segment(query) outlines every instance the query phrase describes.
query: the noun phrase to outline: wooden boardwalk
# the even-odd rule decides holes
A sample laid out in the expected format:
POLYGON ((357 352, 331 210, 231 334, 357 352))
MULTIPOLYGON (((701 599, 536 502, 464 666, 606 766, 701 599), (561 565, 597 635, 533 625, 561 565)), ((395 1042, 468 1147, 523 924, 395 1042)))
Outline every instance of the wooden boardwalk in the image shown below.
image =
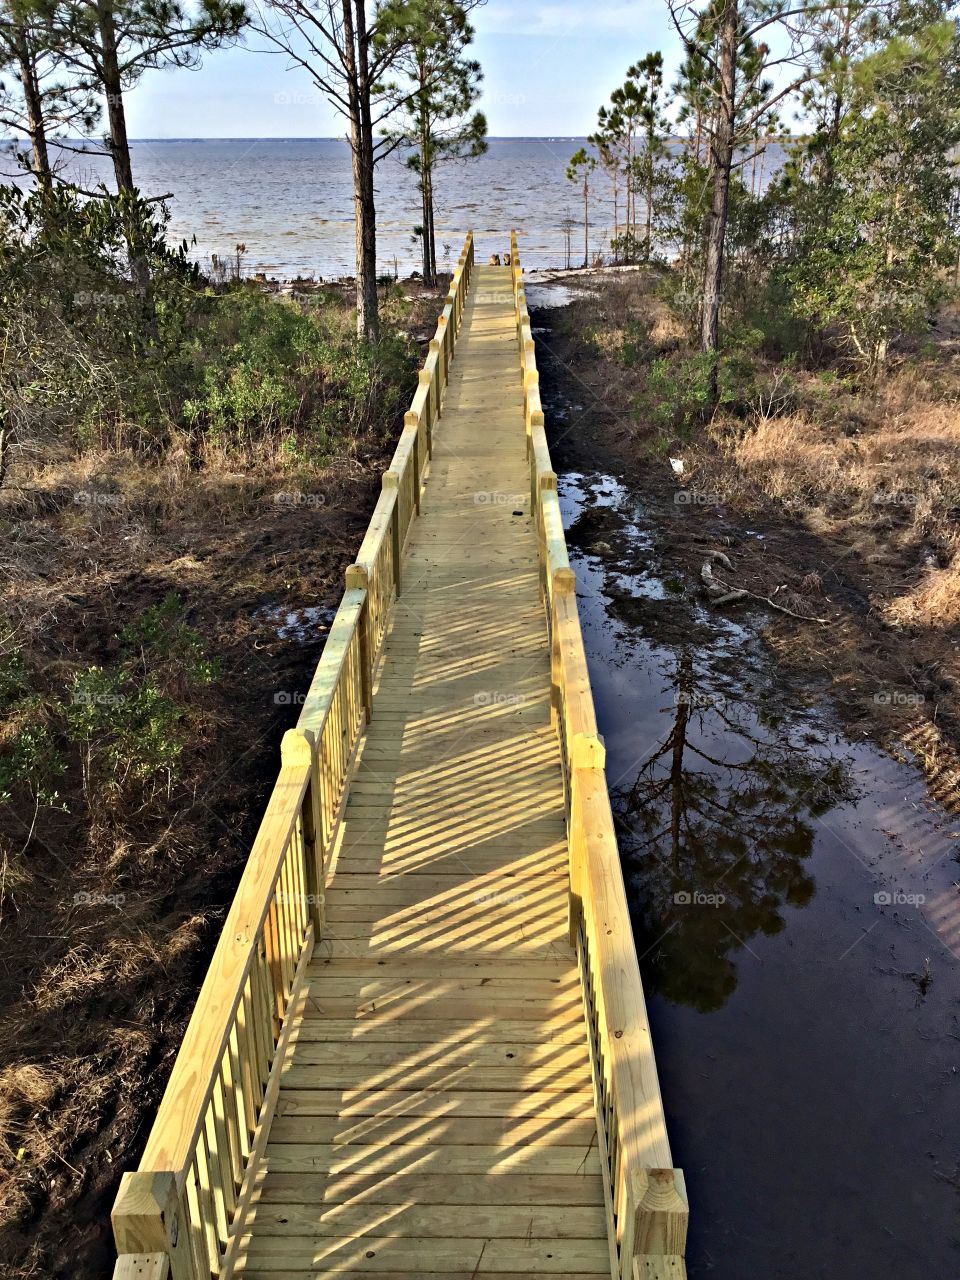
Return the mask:
POLYGON ((250 860, 259 882, 276 862, 271 888, 223 930, 253 955, 205 986, 198 1006, 212 1019, 217 985, 233 991, 223 1033, 191 1026, 139 1174, 129 1175, 115 1211, 121 1278, 301 1280, 308 1276, 453 1277, 682 1278, 686 1209, 680 1173, 672 1169, 618 867, 597 870, 598 917, 576 890, 573 857, 593 824, 608 853, 612 840, 597 734, 571 730, 586 689, 562 673, 566 609, 576 610, 558 537, 555 483, 543 465, 542 421, 520 273, 513 267, 474 267, 469 240, 448 327, 430 347, 437 373, 421 380, 419 406, 408 422, 413 486, 404 518, 405 471, 385 486, 384 519, 372 521, 373 552, 349 575, 343 626, 330 634, 331 671, 321 664, 296 735, 289 735, 277 792, 250 860), (388 600, 374 578, 392 554, 395 591, 388 600), (180 1069, 183 1057, 204 1057, 214 1069, 210 1088, 205 1065, 180 1069), (580 770, 579 837, 570 800, 580 770), (610 964, 590 957, 613 937, 610 964), (311 883, 311 849, 322 870, 311 883))
POLYGON ((240 1272, 258 1280, 309 1268, 470 1275, 476 1269, 514 1274, 610 1275, 588 1044, 575 955, 568 938, 565 818, 560 754, 550 722, 550 667, 525 458, 510 269, 481 266, 466 310, 421 509, 408 546, 402 595, 396 605, 326 901, 326 933, 308 970, 267 1151, 262 1187, 244 1225, 240 1272))

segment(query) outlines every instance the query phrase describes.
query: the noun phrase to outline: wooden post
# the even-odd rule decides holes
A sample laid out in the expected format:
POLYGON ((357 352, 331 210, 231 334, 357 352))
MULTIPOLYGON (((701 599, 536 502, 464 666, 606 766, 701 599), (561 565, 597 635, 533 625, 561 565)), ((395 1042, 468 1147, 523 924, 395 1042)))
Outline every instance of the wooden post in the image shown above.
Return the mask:
MULTIPOLYGON (((557 492, 557 475, 553 470, 540 473, 538 484, 532 490, 532 497, 537 521, 538 529, 542 527, 541 498, 542 491, 546 490, 557 492)), ((532 473, 536 476, 535 466, 532 473)))
POLYGON ((625 1178, 626 1212, 621 1235, 621 1256, 625 1263, 627 1258, 683 1256, 685 1252, 689 1212, 684 1176, 681 1170, 670 1168, 629 1169, 625 1178))
POLYGON ((170 1280, 170 1264, 167 1255, 157 1253, 141 1254, 126 1254, 118 1257, 113 1273, 113 1280, 170 1280))
POLYGON ((430 340, 429 347, 429 354, 437 354, 436 369, 435 390, 433 391, 434 407, 433 411, 434 421, 440 416, 440 399, 441 385, 440 381, 441 371, 441 345, 438 339, 435 338, 430 340))
POLYGON ((162 1254, 169 1260, 170 1280, 204 1280, 193 1253, 185 1191, 178 1191, 175 1172, 125 1172, 111 1215, 115 1240, 118 1254, 162 1254))
MULTIPOLYGON (((632 1259, 632 1270, 624 1269, 621 1273, 623 1280, 688 1280, 684 1257, 675 1255, 667 1256, 656 1256, 646 1255, 632 1259)), ((629 1269, 629 1260, 626 1265, 629 1269)))
POLYGON ((422 481, 421 472, 419 418, 415 413, 409 410, 405 417, 404 434, 412 431, 414 434, 413 445, 409 452, 409 462, 412 472, 412 484, 415 515, 419 516, 421 504, 421 485, 422 481))
POLYGON ((438 394, 442 392, 446 385, 448 379, 447 370, 447 343, 446 339, 447 323, 446 317, 442 315, 438 318, 438 332, 441 336, 437 339, 440 350, 440 358, 438 364, 438 394))
POLYGON ((372 657, 372 648, 369 624, 369 570, 363 565, 355 564, 348 567, 346 571, 346 590, 360 588, 365 591, 366 596, 359 620, 359 639, 361 654, 361 683, 366 722, 369 723, 372 717, 372 680, 373 676, 372 657))
POLYGON ((318 751, 313 730, 295 729, 286 730, 281 743, 281 766, 294 766, 306 764, 310 766, 310 780, 304 796, 301 813, 305 859, 305 882, 311 919, 314 927, 314 939, 317 944, 323 935, 325 908, 325 869, 326 851, 323 845, 320 819, 318 751))
POLYGON ((382 486, 384 490, 393 490, 396 496, 391 517, 391 538, 393 551, 394 573, 394 584, 397 597, 401 595, 401 560, 402 552, 399 521, 399 478, 396 473, 388 471, 382 475, 382 486))
MULTIPOLYGON (((428 458, 432 458, 432 427, 433 409, 431 393, 431 386, 432 380, 429 371, 424 368, 420 370, 418 377, 419 386, 426 386, 426 394, 423 407, 424 423, 428 458)), ((405 416, 405 425, 407 425, 411 416, 411 410, 405 416)))
POLYGON ((525 436, 525 445, 528 457, 532 449, 532 432, 535 426, 545 427, 545 418, 541 409, 537 409, 530 412, 527 417, 525 436))

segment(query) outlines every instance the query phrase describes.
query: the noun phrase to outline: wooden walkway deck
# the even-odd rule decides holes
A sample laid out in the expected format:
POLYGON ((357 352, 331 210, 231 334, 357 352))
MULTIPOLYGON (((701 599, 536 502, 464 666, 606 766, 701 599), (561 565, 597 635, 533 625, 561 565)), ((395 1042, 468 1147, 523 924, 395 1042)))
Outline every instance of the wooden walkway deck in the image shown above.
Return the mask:
POLYGON ((682 1280, 686 1211, 682 1175, 672 1167, 606 793, 573 590, 543 430, 534 353, 514 242, 514 267, 474 267, 469 238, 407 426, 296 731, 285 738, 283 767, 138 1173, 126 1175, 114 1213, 119 1280, 196 1280, 233 1276, 262 1280, 373 1276, 378 1280, 547 1277, 682 1280))
POLYGON ((550 667, 522 433, 523 394, 517 371, 516 330, 509 268, 481 267, 465 314, 421 510, 408 544, 403 591, 396 605, 326 901, 326 927, 301 994, 258 1194, 244 1223, 239 1273, 261 1280, 310 1269, 407 1273, 610 1275, 588 1044, 575 955, 568 938, 565 818, 560 754, 550 722, 550 667))

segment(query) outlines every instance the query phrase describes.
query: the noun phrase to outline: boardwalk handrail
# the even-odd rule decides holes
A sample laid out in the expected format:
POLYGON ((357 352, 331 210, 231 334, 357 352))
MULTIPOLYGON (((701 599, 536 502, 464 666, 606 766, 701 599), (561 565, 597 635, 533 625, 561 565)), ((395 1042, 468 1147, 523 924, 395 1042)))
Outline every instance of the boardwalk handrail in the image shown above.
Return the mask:
POLYGON ((605 751, 598 731, 577 606, 575 576, 569 565, 557 490, 546 437, 537 366, 516 235, 512 231, 510 256, 531 488, 531 509, 539 536, 542 591, 550 636, 552 718, 559 737, 565 785, 570 866, 570 928, 581 968, 591 1046, 607 1210, 616 1247, 618 1274, 625 1280, 683 1275, 688 1211, 683 1173, 673 1167, 644 997, 604 771, 605 751))
POLYGON ((112 1214, 118 1257, 113 1280, 204 1280, 229 1274, 232 1267, 233 1223, 249 1196, 279 1087, 279 1074, 290 1026, 285 1016, 324 927, 324 873, 345 806, 348 774, 372 706, 373 679, 393 599, 401 592, 401 556, 412 524, 419 512, 422 477, 432 450, 432 432, 439 417, 474 260, 472 232, 467 236, 392 462, 383 477, 383 488, 354 564, 347 569, 345 590, 297 724, 283 736, 279 774, 191 1017, 137 1172, 124 1174, 112 1214))

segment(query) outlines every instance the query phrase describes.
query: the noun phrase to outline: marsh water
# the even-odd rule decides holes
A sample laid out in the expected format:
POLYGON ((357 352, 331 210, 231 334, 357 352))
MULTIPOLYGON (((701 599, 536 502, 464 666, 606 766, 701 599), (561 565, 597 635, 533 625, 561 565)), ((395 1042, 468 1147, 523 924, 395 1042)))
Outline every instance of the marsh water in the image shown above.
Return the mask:
POLYGON ((689 1271, 692 1280, 932 1279, 960 1276, 960 975, 957 878, 960 823, 929 802, 921 773, 837 732, 825 707, 801 705, 783 686, 751 628, 710 615, 694 601, 686 638, 635 622, 634 601, 666 599, 681 588, 657 577, 653 538, 637 496, 615 476, 573 473, 562 481, 563 508, 571 536, 585 638, 640 960, 647 994, 675 1163, 686 1171, 691 1204, 689 1271), (619 528, 617 564, 590 537, 590 515, 605 507, 619 528))
MULTIPOLYGON (((673 576, 663 554, 669 529, 624 476, 583 468, 583 452, 562 474, 560 490, 627 886, 676 1166, 685 1170, 691 1206, 688 1264, 691 1280, 950 1280, 960 1273, 960 821, 932 803, 920 770, 843 735, 821 693, 780 672, 760 638, 762 617, 726 617, 704 604, 695 584, 673 576)), ((556 443, 569 432, 578 389, 555 370, 544 379, 546 417, 556 443)), ((553 459, 561 472, 569 451, 561 443, 553 459)))

